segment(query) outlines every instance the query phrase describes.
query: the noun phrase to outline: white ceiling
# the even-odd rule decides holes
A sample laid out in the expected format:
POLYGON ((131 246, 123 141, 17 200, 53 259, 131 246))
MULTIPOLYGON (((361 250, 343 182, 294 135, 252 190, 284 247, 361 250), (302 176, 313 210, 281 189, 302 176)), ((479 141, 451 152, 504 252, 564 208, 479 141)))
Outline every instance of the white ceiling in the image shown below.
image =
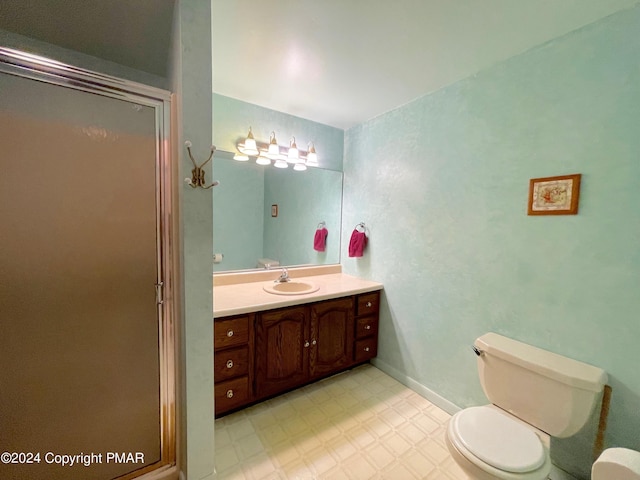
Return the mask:
MULTIPOLYGON (((269 108, 341 128, 348 128, 473 74, 483 69, 618 11, 638 4, 640 0, 212 0, 213 90, 218 93, 269 108)), ((176 0, 0 0, 0 28, 161 76, 167 75, 173 11, 176 0)))
POLYGON ((638 0, 272 0, 213 0, 213 83, 215 92, 269 108, 341 128, 348 128, 478 72, 490 66, 618 11, 638 4, 638 0))

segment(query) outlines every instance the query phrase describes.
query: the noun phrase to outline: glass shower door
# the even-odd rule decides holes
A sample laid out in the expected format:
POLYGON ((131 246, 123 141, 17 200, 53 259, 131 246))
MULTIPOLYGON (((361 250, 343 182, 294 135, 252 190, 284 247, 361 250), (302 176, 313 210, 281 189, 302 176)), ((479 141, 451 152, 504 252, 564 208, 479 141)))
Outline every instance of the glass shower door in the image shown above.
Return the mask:
POLYGON ((163 463, 161 368, 162 308, 157 300, 156 285, 162 280, 158 143, 155 108, 141 104, 0 72, 0 452, 26 454, 0 465, 0 479, 111 479, 163 463))

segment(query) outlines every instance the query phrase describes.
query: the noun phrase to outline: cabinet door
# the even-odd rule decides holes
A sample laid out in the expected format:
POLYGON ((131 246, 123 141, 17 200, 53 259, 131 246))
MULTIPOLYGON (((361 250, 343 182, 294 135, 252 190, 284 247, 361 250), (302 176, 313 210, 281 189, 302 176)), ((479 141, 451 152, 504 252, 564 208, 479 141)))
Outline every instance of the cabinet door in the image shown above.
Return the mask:
POLYGON ((259 397, 264 397, 285 391, 300 385, 308 379, 309 332, 306 316, 307 307, 294 307, 260 314, 256 330, 256 392, 259 397))
POLYGON ((349 297, 315 304, 311 308, 311 340, 310 363, 310 376, 315 377, 333 373, 352 364, 354 336, 353 298, 349 297))

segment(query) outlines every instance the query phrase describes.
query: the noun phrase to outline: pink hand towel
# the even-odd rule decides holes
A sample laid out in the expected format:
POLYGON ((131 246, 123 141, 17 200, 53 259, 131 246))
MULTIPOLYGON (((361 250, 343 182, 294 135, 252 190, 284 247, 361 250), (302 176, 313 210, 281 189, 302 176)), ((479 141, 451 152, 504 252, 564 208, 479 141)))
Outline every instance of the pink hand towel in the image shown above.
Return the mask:
POLYGON ((328 230, 323 227, 317 229, 314 236, 314 249, 319 252, 324 252, 326 245, 326 239, 328 234, 328 230))
POLYGON ((356 227, 353 232, 350 240, 349 247, 349 257, 362 257, 365 248, 367 244, 367 237, 365 232, 359 232, 356 227))

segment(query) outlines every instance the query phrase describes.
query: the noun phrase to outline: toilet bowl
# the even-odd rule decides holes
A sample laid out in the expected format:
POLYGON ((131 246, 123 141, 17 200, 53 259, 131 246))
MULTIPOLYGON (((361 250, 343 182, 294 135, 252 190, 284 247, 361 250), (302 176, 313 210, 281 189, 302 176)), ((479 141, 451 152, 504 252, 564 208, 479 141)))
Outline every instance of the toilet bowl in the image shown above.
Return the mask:
POLYGON ((447 447, 454 460, 465 472, 473 480, 546 480, 551 468, 548 446, 548 436, 532 427, 514 418, 507 413, 492 405, 485 406, 468 408, 457 413, 450 420, 446 436, 447 447))
POLYGON ((640 452, 624 448, 610 448, 603 451, 592 467, 592 480, 640 480, 640 452))

